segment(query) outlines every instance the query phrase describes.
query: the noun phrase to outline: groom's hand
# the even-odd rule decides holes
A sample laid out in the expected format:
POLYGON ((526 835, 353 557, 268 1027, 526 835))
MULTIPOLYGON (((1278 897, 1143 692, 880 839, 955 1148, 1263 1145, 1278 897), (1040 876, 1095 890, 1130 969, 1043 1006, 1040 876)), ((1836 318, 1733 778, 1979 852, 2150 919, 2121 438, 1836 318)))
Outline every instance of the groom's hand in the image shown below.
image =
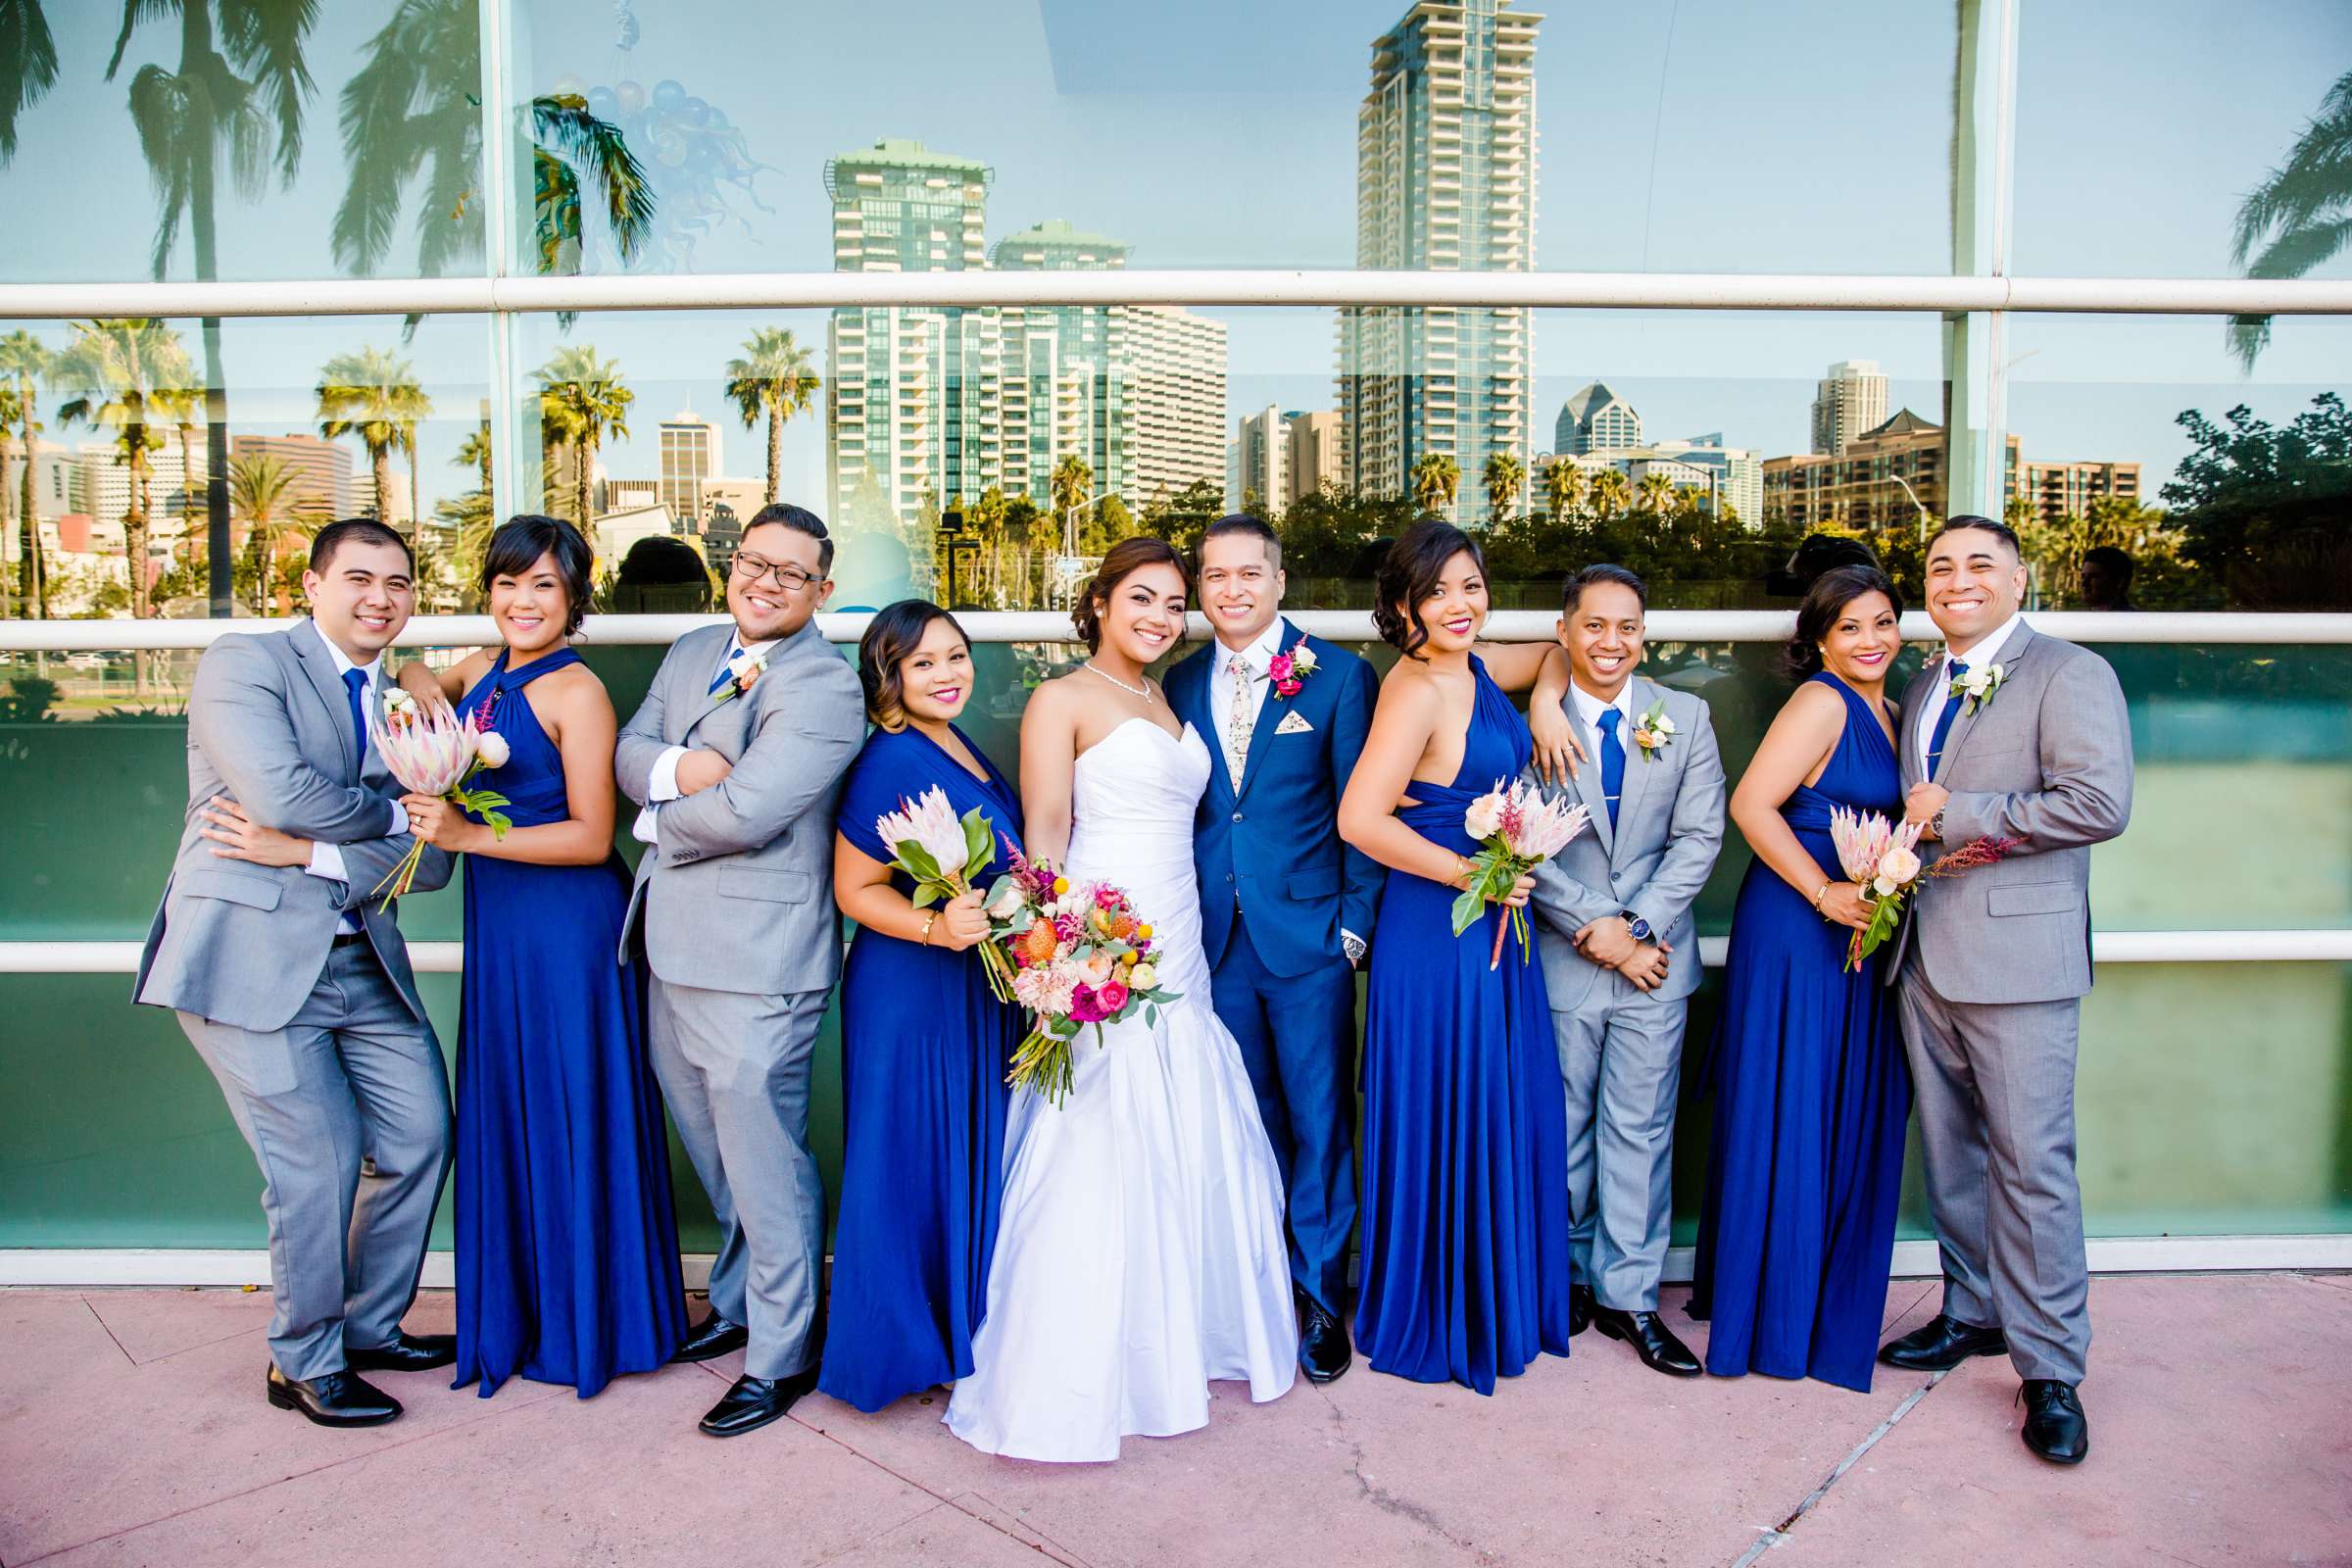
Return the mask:
POLYGON ((676 770, 676 780, 681 797, 691 796, 717 785, 731 775, 732 767, 725 758, 716 752, 705 749, 690 750, 679 761, 676 770))
POLYGON ((311 842, 253 822, 233 799, 220 795, 201 808, 201 836, 213 842, 213 856, 271 866, 296 867, 307 865, 311 857, 311 842))
POLYGON ((1914 785, 1907 796, 1905 806, 1905 821, 1931 825, 1922 837, 1936 838, 1932 825, 1936 816, 1943 808, 1949 798, 1949 791, 1935 783, 1923 780, 1914 785))
POLYGON ((1635 955, 1640 946, 1622 916, 1608 915, 1588 923, 1574 934, 1573 942, 1585 956, 1600 966, 1612 968, 1620 967, 1635 955))
POLYGON ((1670 968, 1670 949, 1663 944, 1654 945, 1637 944, 1628 958, 1615 967, 1640 989, 1646 992, 1654 990, 1665 982, 1670 968))

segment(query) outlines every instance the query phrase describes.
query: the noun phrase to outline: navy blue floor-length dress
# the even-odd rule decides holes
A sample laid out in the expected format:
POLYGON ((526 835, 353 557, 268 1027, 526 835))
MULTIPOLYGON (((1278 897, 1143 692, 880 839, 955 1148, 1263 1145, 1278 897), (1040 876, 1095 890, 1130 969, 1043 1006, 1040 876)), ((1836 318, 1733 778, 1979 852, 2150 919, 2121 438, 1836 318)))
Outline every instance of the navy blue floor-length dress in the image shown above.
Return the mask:
MULTIPOLYGON (((647 1059, 642 976, 614 960, 631 883, 617 855, 597 865, 546 865, 469 855, 465 863, 465 950, 456 1104, 457 1388, 477 1382, 486 1398, 510 1376, 573 1387, 586 1398, 615 1376, 662 1366, 683 1335, 685 1320, 663 1110, 647 1059)), ((475 784, 507 796, 510 821, 517 828, 564 820, 569 812, 560 751, 535 718, 523 690, 529 682, 580 661, 565 648, 510 670, 505 652, 464 702, 509 743, 508 764, 476 775, 475 784)))
MULTIPOLYGON (((1885 1310, 1911 1087, 1891 993, 1883 984, 1884 947, 1851 974, 1843 968, 1851 930, 1825 919, 1760 858, 1749 865, 1737 900, 1711 1072, 1715 1102, 1710 1160, 1698 1238, 1692 1314, 1712 1321, 1705 1365, 1710 1373, 1805 1377, 1867 1392, 1885 1310)), ((1826 670, 1810 677, 1838 691, 1847 706, 1844 730, 1818 783, 1796 788, 1781 812, 1827 876, 1843 877, 1828 824, 1835 806, 1900 818, 1902 802, 1895 751, 1867 703, 1826 670)))
MULTIPOLYGON (((956 953, 860 928, 852 942, 842 980, 844 1155, 827 1337, 818 1385, 821 1392, 866 1411, 878 1410, 906 1394, 964 1377, 972 1370, 971 1341, 985 1308, 987 1274, 998 1227, 1007 1095, 1004 1074, 1024 1026, 1021 1009, 993 997, 977 950, 956 953)), ((842 837, 870 858, 887 862, 895 853, 874 830, 875 820, 937 785, 959 816, 977 807, 998 831, 994 864, 976 881, 983 888, 1007 866, 1005 839, 1020 843, 1021 819, 1013 789, 967 738, 964 747, 989 772, 985 780, 971 773, 930 737, 913 728, 872 733, 846 781, 836 818, 842 837)), ((910 895, 913 882, 899 872, 893 884, 910 895)))
MULTIPOLYGON (((1565 1101, 1541 966, 1508 939, 1499 968, 1489 968, 1500 905, 1456 939, 1449 923, 1455 889, 1394 871, 1385 882, 1369 974, 1363 1065, 1362 1285, 1356 1312, 1356 1340, 1373 1368, 1422 1382, 1453 1381, 1490 1395, 1498 1376, 1518 1375, 1540 1352, 1569 1353, 1570 1224, 1567 1204, 1565 1101)), ((1462 827, 1465 808, 1498 779, 1517 779, 1533 752, 1525 723, 1474 656, 1476 705, 1452 786, 1412 781, 1398 818, 1429 840, 1465 856, 1477 849, 1462 827)))

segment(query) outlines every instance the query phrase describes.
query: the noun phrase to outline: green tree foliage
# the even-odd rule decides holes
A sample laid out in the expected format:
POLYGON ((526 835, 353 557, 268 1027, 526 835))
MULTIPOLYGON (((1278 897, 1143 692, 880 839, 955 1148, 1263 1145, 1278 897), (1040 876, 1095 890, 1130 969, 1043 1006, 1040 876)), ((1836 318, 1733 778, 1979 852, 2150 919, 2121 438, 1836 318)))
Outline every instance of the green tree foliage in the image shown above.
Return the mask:
POLYGON ((2312 407, 2281 427, 2257 417, 2243 405, 2230 409, 2218 424, 2194 409, 2177 416, 2195 448, 2159 494, 2182 533, 2180 555, 2217 577, 2230 604, 2253 609, 2341 609, 2352 599, 2352 414, 2337 393, 2315 396, 2312 407))

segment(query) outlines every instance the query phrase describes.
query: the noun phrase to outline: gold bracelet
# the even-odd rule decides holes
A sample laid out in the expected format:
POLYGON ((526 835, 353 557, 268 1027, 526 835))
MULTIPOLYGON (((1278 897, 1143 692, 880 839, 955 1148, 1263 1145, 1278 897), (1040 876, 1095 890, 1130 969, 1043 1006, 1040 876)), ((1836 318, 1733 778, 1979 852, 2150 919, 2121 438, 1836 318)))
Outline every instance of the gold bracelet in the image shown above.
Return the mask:
POLYGON ((942 911, 934 907, 926 913, 923 929, 920 941, 922 946, 928 947, 931 943, 933 929, 942 911))
POLYGON ((1812 906, 1819 912, 1823 912, 1823 902, 1828 892, 1835 884, 1835 880, 1830 880, 1823 883, 1811 900, 1812 906))

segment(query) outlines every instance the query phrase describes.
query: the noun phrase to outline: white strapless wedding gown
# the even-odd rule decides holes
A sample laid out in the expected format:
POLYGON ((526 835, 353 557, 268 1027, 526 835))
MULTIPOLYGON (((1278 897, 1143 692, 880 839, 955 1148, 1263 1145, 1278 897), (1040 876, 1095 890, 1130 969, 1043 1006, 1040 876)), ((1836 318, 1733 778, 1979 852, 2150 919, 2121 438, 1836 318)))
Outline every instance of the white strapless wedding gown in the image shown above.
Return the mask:
POLYGON ((1074 1047, 1074 1087, 1057 1108, 1032 1093, 1018 1092, 1007 1118, 1002 1212, 972 1373, 956 1383, 945 1420, 956 1435, 984 1451, 1039 1461, 1115 1460, 1123 1435, 1173 1436, 1207 1424, 1209 1380, 1247 1380, 1255 1402, 1280 1397, 1296 1377, 1297 1334, 1283 1220, 1281 1181, 1235 1041, 1211 1010, 1193 854, 1193 818, 1212 764, 1207 747, 1189 726, 1180 740, 1136 717, 1077 757, 1073 781, 1073 831, 1065 874, 1123 887, 1152 930, 1160 983, 1183 996, 1149 1025, 1140 1011, 1098 1043, 1090 1028, 1074 1047))

